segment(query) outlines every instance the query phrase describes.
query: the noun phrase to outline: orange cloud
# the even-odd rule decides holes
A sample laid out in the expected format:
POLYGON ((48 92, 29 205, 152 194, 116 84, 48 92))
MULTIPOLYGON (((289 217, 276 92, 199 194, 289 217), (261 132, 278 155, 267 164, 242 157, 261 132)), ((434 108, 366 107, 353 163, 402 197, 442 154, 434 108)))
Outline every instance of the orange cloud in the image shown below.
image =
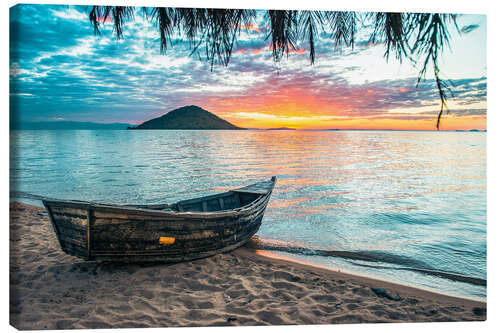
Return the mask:
MULTIPOLYGON (((265 50, 268 49, 266 50, 272 51, 272 44, 269 43, 264 47, 248 50, 246 49, 238 49, 233 53, 247 53, 249 50, 250 52, 252 54, 259 54, 265 50)), ((299 48, 301 49, 289 49, 289 53, 303 54, 308 52, 308 50, 304 48, 299 48)))
POLYGON ((238 27, 244 29, 251 30, 257 32, 261 32, 261 30, 253 24, 244 25, 240 24, 238 24, 238 27))
POLYGON ((284 126, 298 128, 317 128, 322 127, 326 121, 331 121, 332 117, 342 115, 335 110, 341 110, 346 107, 340 104, 330 103, 326 104, 322 97, 312 94, 308 91, 296 86, 282 88, 276 91, 262 92, 259 96, 255 96, 251 93, 245 96, 225 97, 217 97, 208 99, 208 103, 207 108, 214 111, 225 119, 240 126, 263 128, 284 126))
POLYGON ((253 54, 258 54, 262 52, 265 48, 263 47, 264 48, 254 49, 250 52, 253 54))
MULTIPOLYGON (((416 130, 435 130, 438 111, 434 115, 414 113, 406 114, 402 113, 394 114, 377 112, 373 113, 353 110, 352 100, 359 100, 368 103, 379 98, 378 92, 373 92, 367 95, 365 89, 353 89, 353 96, 342 96, 335 100, 329 99, 329 97, 298 85, 291 85, 273 90, 263 89, 247 92, 243 95, 237 96, 212 97, 207 100, 206 108, 238 126, 254 128, 288 127, 300 129, 381 129, 416 130)), ((486 129, 486 116, 462 116, 444 115, 441 124, 441 130, 472 129, 486 129)))
POLYGON ((234 53, 246 53, 249 51, 245 49, 238 49, 233 52, 234 53))
POLYGON ((113 21, 111 17, 107 16, 108 17, 100 16, 97 18, 97 22, 104 23, 112 23, 113 21))
POLYGON ((308 52, 306 49, 302 48, 298 49, 292 52, 298 53, 296 54, 302 54, 308 52))

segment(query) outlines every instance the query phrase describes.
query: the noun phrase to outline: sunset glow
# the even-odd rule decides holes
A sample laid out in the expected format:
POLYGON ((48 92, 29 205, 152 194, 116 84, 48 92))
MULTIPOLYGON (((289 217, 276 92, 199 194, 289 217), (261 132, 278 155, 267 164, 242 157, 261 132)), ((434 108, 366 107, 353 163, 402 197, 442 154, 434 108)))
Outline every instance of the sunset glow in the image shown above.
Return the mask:
MULTIPOLYGON (((394 108, 381 111, 369 109, 368 105, 376 105, 377 101, 385 97, 390 101, 391 95, 397 96, 401 94, 415 92, 415 89, 409 88, 384 89, 380 90, 352 88, 344 95, 335 95, 335 89, 322 88, 324 92, 316 94, 312 91, 297 85, 274 90, 267 93, 263 91, 252 91, 249 96, 238 96, 231 98, 215 97, 209 98, 205 106, 209 110, 214 110, 221 117, 240 127, 263 129, 267 128, 286 127, 298 129, 386 129, 409 130, 434 130, 439 112, 440 102, 437 98, 427 105, 419 107, 400 108, 395 103, 394 108)), ((455 130, 486 129, 486 115, 461 115, 468 111, 458 103, 452 101, 447 104, 451 112, 444 112, 441 130, 455 130)), ((486 102, 477 102, 470 108, 477 109, 486 109, 486 102)), ((272 80, 266 86, 280 86, 278 80, 272 80)))
MULTIPOLYGON (((408 61, 400 62, 392 58, 386 59, 384 46, 361 36, 355 48, 336 53, 330 37, 320 34, 317 39, 315 64, 311 65, 307 43, 296 45, 280 63, 274 63, 269 38, 269 28, 265 23, 242 25, 228 66, 215 65, 212 69, 201 53, 191 55, 188 41, 180 36, 164 55, 159 53, 158 34, 154 23, 138 14, 134 20, 128 23, 122 40, 117 41, 113 32, 113 24, 107 19, 99 36, 88 25, 88 14, 84 6, 41 6, 21 5, 11 8, 11 24, 17 33, 11 41, 11 60, 10 67, 11 89, 10 99, 19 121, 44 121, 58 119, 77 121, 140 123, 186 105, 197 105, 240 127, 251 128, 289 127, 297 129, 390 129, 435 130, 440 107, 439 95, 432 74, 426 77, 416 86, 419 67, 408 61), (37 42, 49 37, 56 42, 50 44, 37 42), (39 20, 43 31, 31 24, 32 20, 39 20)), ((445 50, 442 56, 442 73, 450 80, 453 97, 448 100, 449 112, 443 114, 441 129, 450 130, 486 129, 486 18, 481 15, 461 15, 458 19, 459 26, 471 26, 465 34, 452 30, 451 50, 445 50)), ((366 35, 362 28, 358 35, 366 35)))
MULTIPOLYGON (((252 112, 238 112, 224 118, 239 127, 264 129, 269 128, 287 127, 297 129, 383 129, 406 130, 435 130, 436 126, 436 117, 430 117, 419 120, 408 121, 407 119, 389 118, 384 117, 376 118, 354 118, 327 116, 328 115, 303 117, 301 113, 285 115, 275 115, 266 113, 252 112)), ((441 130, 455 130, 486 129, 486 121, 484 117, 476 116, 458 117, 445 115, 446 119, 441 126, 441 130)))

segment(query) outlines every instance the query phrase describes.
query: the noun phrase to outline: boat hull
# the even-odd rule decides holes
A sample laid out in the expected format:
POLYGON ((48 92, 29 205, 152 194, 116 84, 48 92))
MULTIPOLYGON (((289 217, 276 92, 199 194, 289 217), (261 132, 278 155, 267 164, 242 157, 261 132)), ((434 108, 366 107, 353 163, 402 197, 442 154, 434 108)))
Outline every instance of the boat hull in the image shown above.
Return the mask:
MULTIPOLYGON (((274 185, 274 179, 266 194, 253 194, 255 199, 246 205, 235 209, 207 212, 177 211, 162 211, 140 208, 103 205, 72 201, 43 201, 61 247, 65 253, 87 260, 108 261, 143 262, 147 261, 178 262, 198 259, 233 250, 247 242, 259 229, 274 185)), ((242 196, 250 193, 242 192, 242 196)))

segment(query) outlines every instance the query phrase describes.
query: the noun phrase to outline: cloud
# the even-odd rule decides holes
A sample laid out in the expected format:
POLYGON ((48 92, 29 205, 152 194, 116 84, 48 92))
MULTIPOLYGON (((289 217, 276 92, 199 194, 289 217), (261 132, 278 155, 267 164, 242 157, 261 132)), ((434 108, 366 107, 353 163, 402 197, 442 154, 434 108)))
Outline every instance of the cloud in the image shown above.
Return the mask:
MULTIPOLYGON (((189 42, 175 35, 164 56, 159 53, 159 35, 154 23, 138 14, 135 21, 126 23, 123 39, 116 40, 111 23, 104 24, 101 35, 96 36, 88 20, 86 6, 19 5, 11 8, 10 72, 11 104, 21 119, 35 121, 60 117, 66 120, 112 122, 141 122, 183 105, 195 104, 228 118, 274 117, 280 119, 314 119, 318 121, 346 117, 424 118, 435 115, 421 113, 440 106, 434 80, 425 80, 416 88, 416 78, 402 75, 383 79, 375 75, 369 80, 353 80, 352 78, 366 78, 365 74, 375 67, 369 60, 378 49, 360 43, 354 51, 334 52, 334 44, 329 36, 322 34, 316 44, 318 60, 314 67, 310 64, 307 45, 298 45, 299 52, 291 53, 278 64, 274 63, 266 36, 267 28, 263 25, 243 27, 228 67, 216 66, 211 70, 201 50, 199 55, 191 55, 189 42)), ((486 77, 454 80, 455 106, 467 111, 457 111, 457 115, 481 115, 473 114, 486 99, 486 77)))

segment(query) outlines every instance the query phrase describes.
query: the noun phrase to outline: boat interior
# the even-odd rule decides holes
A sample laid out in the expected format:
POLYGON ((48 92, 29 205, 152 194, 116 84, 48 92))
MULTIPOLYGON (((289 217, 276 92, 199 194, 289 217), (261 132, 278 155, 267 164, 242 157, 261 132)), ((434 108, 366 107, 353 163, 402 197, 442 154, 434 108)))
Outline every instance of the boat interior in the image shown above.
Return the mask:
POLYGON ((272 187, 274 180, 266 182, 262 182, 254 184, 241 188, 213 195, 185 200, 172 204, 142 205, 135 205, 136 208, 144 208, 156 210, 165 210, 179 212, 211 212, 229 210, 245 206, 267 194, 272 187))
POLYGON ((181 212, 187 211, 194 212, 211 212, 235 209, 249 204, 262 196, 262 194, 234 191, 230 191, 221 194, 186 200, 174 204, 169 207, 171 210, 181 212))

